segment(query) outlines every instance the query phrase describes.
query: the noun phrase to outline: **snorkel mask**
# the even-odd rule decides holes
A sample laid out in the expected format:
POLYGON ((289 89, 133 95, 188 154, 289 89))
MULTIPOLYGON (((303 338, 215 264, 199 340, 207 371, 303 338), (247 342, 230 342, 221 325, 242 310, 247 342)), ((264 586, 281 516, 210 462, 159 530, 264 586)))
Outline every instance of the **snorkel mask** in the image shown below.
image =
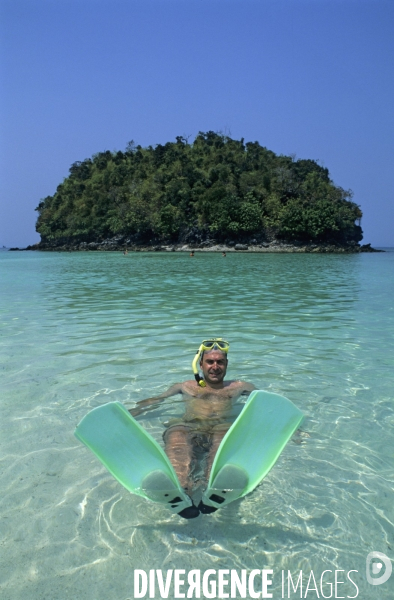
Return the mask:
POLYGON ((198 364, 204 351, 210 351, 216 349, 221 351, 227 354, 229 347, 229 343, 221 338, 211 338, 211 339, 203 341, 200 346, 192 363, 192 367, 195 379, 199 386, 204 387, 206 386, 204 379, 200 376, 198 368, 198 364))

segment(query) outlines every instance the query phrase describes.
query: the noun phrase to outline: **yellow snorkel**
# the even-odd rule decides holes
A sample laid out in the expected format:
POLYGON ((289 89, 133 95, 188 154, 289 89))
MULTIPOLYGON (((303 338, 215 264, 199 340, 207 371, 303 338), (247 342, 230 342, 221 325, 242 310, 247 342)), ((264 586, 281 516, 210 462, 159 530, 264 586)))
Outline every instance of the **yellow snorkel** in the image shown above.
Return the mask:
POLYGON ((206 384, 202 377, 200 376, 197 364, 198 364, 200 358, 203 351, 203 345, 201 344, 192 362, 192 367, 195 379, 199 386, 204 387, 206 386, 206 384))
POLYGON ((198 385, 202 387, 206 386, 204 379, 200 376, 198 367, 198 363, 201 358, 203 352, 212 350, 217 349, 227 354, 229 347, 229 343, 221 338, 212 338, 202 342, 192 362, 192 367, 195 379, 198 385))

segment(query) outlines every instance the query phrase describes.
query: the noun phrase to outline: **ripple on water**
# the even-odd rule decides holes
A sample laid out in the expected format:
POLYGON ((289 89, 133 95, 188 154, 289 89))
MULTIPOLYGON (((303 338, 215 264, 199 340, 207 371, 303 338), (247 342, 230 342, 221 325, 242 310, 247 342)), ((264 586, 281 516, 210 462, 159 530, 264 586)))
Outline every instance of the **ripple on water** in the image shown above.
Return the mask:
MULTIPOLYGON (((393 363, 394 329, 392 255, 229 255, 224 262, 220 254, 203 253, 191 261, 186 254, 74 254, 2 253, 0 264, 5 291, 0 300, 2 335, 0 346, 2 370, 1 431, 1 510, 0 535, 3 559, 2 597, 36 599, 74 597, 80 599, 132 598, 133 590, 132 569, 274 569, 274 595, 280 596, 280 570, 357 569, 360 597, 391 600, 388 586, 370 587, 365 580, 365 557, 373 549, 393 556, 394 520, 392 499, 394 446, 393 363), (265 480, 251 495, 211 515, 185 521, 125 491, 72 435, 75 425, 89 409, 115 399, 130 407, 138 400, 159 393, 172 383, 191 377, 191 360, 202 338, 220 334, 231 341, 229 376, 248 379, 258 386, 287 396, 307 414, 303 425, 265 480)), ((143 423, 160 443, 164 420, 181 412, 181 404, 176 397, 148 415, 143 423)))

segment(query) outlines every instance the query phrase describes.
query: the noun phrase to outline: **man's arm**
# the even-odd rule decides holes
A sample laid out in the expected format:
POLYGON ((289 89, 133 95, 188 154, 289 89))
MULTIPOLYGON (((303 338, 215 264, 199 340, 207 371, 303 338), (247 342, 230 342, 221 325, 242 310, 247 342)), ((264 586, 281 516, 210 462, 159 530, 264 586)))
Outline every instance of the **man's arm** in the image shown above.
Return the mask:
POLYGON ((252 383, 245 382, 243 381, 239 381, 240 386, 242 390, 242 393, 247 392, 251 392, 257 389, 252 383))
POLYGON ((247 382, 244 382, 244 388, 245 390, 250 392, 255 390, 258 389, 254 386, 255 385, 247 382))
POLYGON ((151 410, 152 410, 165 399, 172 396, 182 393, 182 383, 176 383, 167 390, 161 394, 157 396, 142 400, 138 402, 136 407, 129 410, 130 414, 135 417, 151 410))

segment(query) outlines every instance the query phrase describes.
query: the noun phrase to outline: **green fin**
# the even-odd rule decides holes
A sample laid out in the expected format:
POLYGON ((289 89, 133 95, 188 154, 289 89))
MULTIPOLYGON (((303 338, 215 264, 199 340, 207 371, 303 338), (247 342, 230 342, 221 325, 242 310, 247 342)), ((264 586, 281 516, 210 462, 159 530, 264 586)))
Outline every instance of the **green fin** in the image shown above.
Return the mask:
POLYGON ((280 395, 264 391, 253 391, 250 395, 244 408, 223 439, 219 447, 213 463, 207 489, 204 493, 202 499, 203 505, 219 508, 252 491, 262 480, 274 465, 284 447, 303 419, 303 414, 291 401, 280 395))
POLYGON ((128 491, 155 502, 165 505, 174 513, 178 513, 192 505, 192 501, 181 487, 175 472, 165 452, 147 431, 134 419, 123 405, 118 402, 112 402, 93 409, 81 420, 74 433, 76 437, 92 451, 108 470, 128 491))

